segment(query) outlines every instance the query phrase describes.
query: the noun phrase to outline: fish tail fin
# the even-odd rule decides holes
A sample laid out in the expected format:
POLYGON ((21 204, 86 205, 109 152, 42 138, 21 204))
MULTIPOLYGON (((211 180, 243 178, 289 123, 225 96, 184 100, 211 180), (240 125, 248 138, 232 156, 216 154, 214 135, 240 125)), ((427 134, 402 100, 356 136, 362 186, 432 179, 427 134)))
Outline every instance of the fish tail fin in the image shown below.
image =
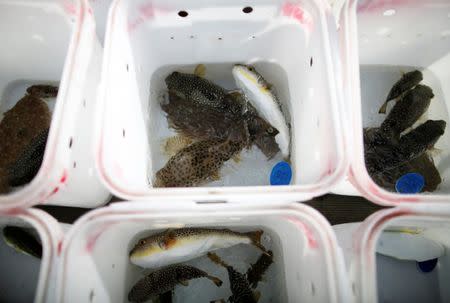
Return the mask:
POLYGON ((261 237, 263 233, 263 231, 262 230, 258 230, 256 231, 247 233, 247 235, 251 240, 253 245, 260 249, 263 253, 269 256, 270 256, 267 252, 265 247, 261 244, 261 237))
POLYGON ((379 110, 378 113, 381 114, 386 114, 387 107, 388 103, 390 100, 386 100, 382 105, 379 110))
POLYGON ((207 278, 213 282, 217 287, 219 287, 223 284, 222 280, 221 280, 218 278, 217 277, 208 275, 207 278))
POLYGON ((212 252, 208 252, 207 255, 210 260, 218 265, 222 266, 226 268, 228 267, 228 263, 227 265, 217 254, 212 252))

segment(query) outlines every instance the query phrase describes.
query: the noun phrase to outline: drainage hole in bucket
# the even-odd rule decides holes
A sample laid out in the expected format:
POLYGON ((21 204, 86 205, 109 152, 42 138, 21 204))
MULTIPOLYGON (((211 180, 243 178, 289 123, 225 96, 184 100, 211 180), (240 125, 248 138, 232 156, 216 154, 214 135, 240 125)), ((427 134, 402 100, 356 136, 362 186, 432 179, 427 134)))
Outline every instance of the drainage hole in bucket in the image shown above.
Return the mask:
POLYGON ((194 39, 194 35, 190 35, 190 39, 194 39))
POLYGON ((77 165, 76 161, 74 161, 73 164, 73 168, 75 169, 77 165))
POLYGON ((314 65, 313 64, 313 57, 311 57, 310 60, 310 66, 314 65))
POLYGON ((83 99, 83 107, 86 107, 86 99, 83 99))
POLYGON ((180 17, 184 17, 183 18, 188 16, 188 13, 185 11, 179 11, 178 14, 180 17))
POLYGON ((218 40, 222 40, 222 37, 218 37, 218 40))
POLYGON ((125 128, 124 130, 123 128, 122 133, 123 138, 125 138, 125 128))
POLYGON ((69 148, 71 148, 73 144, 73 139, 74 138, 70 137, 69 144, 69 148))
POLYGON ((173 35, 172 37, 170 37, 171 40, 175 40, 174 39, 173 35))
POLYGON ((127 73, 129 70, 129 65, 127 63, 126 67, 127 73))
POLYGON ((242 11, 247 14, 252 12, 253 10, 253 8, 248 6, 249 7, 244 7, 242 11))

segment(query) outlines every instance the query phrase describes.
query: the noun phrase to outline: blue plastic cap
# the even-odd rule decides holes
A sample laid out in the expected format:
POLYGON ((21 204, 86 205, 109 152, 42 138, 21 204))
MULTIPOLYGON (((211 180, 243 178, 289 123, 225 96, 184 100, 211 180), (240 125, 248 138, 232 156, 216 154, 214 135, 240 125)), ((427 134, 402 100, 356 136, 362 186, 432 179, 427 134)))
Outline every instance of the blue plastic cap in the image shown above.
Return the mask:
POLYGON ((417 262, 418 268, 419 268, 421 272, 428 273, 432 271, 436 267, 438 260, 437 258, 433 259, 432 259, 421 262, 417 262))
POLYGON ((399 178, 396 183, 395 187, 397 192, 399 193, 408 194, 413 194, 421 192, 425 184, 425 180, 423 176, 421 174, 417 173, 407 173, 399 178))
POLYGON ((276 164, 273 168, 270 177, 270 184, 273 185, 289 185, 292 177, 292 171, 290 166, 288 162, 281 161, 276 164))

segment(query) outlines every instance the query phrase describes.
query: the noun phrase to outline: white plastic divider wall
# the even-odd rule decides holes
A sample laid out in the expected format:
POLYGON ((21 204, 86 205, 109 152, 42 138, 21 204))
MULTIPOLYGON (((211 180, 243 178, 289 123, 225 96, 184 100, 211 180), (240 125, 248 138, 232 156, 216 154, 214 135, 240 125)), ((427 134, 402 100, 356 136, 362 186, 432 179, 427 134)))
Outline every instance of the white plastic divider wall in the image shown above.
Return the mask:
MULTIPOLYGON (((199 204, 194 202, 148 203, 143 202, 118 203, 93 211, 79 219, 68 233, 64 241, 58 278, 58 302, 84 302, 93 297, 99 302, 124 302, 132 286, 143 272, 129 261, 129 251, 140 237, 170 228, 195 227, 229 228, 237 231, 264 230, 263 245, 274 252, 274 263, 266 275, 267 282, 261 282, 261 302, 349 302, 349 287, 341 251, 338 246, 330 225, 318 212, 308 206, 300 204, 293 204, 282 207, 267 203, 265 207, 252 207, 234 204, 199 204)), ((176 290, 182 293, 183 300, 178 302, 199 302, 227 296, 228 290, 225 281, 222 288, 209 291, 206 284, 191 282, 189 287, 176 290), (203 291, 192 290, 203 285, 203 291)), ((227 258, 245 266, 253 257, 257 258, 255 249, 244 245, 228 249, 227 258)), ((200 259, 189 264, 203 268, 227 282, 227 276, 214 271, 212 264, 207 259, 202 264, 200 259)))
POLYGON ((414 0, 403 1, 361 0, 349 0, 343 4, 340 16, 340 31, 343 35, 343 60, 349 76, 344 84, 349 96, 347 106, 352 114, 349 119, 352 123, 352 145, 351 167, 349 177, 352 183, 366 198, 379 204, 392 205, 421 202, 429 203, 433 202, 448 203, 450 190, 450 139, 448 105, 450 98, 450 88, 447 84, 450 79, 450 33, 450 2, 443 0, 426 1, 414 0), (363 140, 363 127, 370 127, 379 125, 384 116, 376 114, 389 90, 402 73, 416 68, 422 70, 424 77, 423 84, 429 85, 435 94, 425 118, 437 120, 442 119, 448 123, 445 133, 435 146, 442 151, 433 157, 443 181, 435 192, 424 194, 400 194, 387 191, 377 185, 370 177, 365 166, 363 140), (412 25, 412 20, 420 20, 412 25))
POLYGON ((3 274, 0 284, 1 292, 0 297, 3 302, 24 302, 47 303, 57 302, 55 298, 56 272, 59 255, 61 251, 63 238, 63 233, 57 221, 52 217, 43 211, 36 209, 27 209, 13 212, 0 213, 0 229, 3 229, 6 225, 33 228, 39 236, 42 247, 42 259, 38 260, 33 257, 23 255, 6 246, 2 238, 0 251, 1 257, 0 266, 3 274))
POLYGON ((31 0, 17 1, 2 1, 0 3, 0 36, 4 47, 0 55, 0 92, 3 99, 0 103, 1 114, 12 107, 25 92, 24 88, 28 85, 39 83, 59 83, 59 92, 53 111, 52 120, 43 163, 36 177, 27 185, 8 194, 0 195, 0 209, 23 207, 38 203, 73 206, 93 207, 103 204, 109 199, 110 195, 98 178, 94 165, 94 157, 92 145, 94 114, 102 55, 102 50, 95 32, 95 21, 87 0, 49 0, 36 2, 31 0), (12 99, 12 95, 17 95, 18 99, 12 99))
POLYGON ((339 68, 334 66, 337 39, 330 40, 330 35, 336 35, 336 27, 330 7, 325 1, 317 0, 292 1, 272 0, 260 1, 252 7, 252 13, 246 14, 242 9, 250 4, 243 0, 199 2, 171 1, 115 0, 110 7, 105 44, 105 53, 96 131, 97 168, 105 184, 115 195, 125 199, 164 199, 225 200, 229 202, 253 201, 259 203, 259 197, 271 197, 272 201, 283 202, 308 199, 327 192, 347 173, 348 161, 345 151, 342 127, 341 99, 336 87, 338 82, 336 74, 339 68), (225 79, 224 70, 231 70, 233 63, 253 63, 278 90, 290 117, 292 138, 291 165, 293 169, 293 180, 290 186, 267 186, 269 176, 247 170, 248 176, 239 176, 229 182, 231 186, 184 188, 152 188, 153 174, 164 162, 160 160, 161 134, 167 133, 167 126, 159 124, 163 117, 158 100, 163 88, 163 77, 172 71, 191 69, 199 62, 211 67, 212 79, 230 85, 225 79), (255 186, 251 182, 262 177, 265 181, 255 186), (189 15, 184 18, 177 15, 182 9, 189 15))

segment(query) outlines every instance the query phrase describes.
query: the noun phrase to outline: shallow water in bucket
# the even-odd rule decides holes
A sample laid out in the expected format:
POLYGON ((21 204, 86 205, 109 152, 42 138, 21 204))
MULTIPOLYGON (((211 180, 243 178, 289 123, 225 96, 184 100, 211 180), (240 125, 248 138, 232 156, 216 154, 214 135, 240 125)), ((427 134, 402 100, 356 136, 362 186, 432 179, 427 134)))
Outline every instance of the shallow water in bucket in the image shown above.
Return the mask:
POLYGON ((442 182, 438 187, 435 193, 439 192, 450 193, 450 130, 449 117, 445 98, 440 85, 445 85, 428 69, 424 69, 420 67, 384 65, 361 65, 360 70, 361 82, 361 95, 362 107, 363 127, 378 127, 383 122, 387 115, 394 105, 396 101, 390 101, 385 114, 379 114, 378 112, 393 85, 401 78, 403 74, 417 69, 423 73, 423 79, 420 83, 431 87, 435 96, 432 99, 429 107, 425 114, 412 126, 414 128, 428 120, 443 120, 447 122, 445 132, 439 139, 435 145, 435 149, 429 153, 434 160, 435 165, 441 176, 442 182))
MULTIPOLYGON (((152 76, 150 84, 150 98, 148 107, 149 117, 149 130, 148 134, 149 138, 151 155, 152 169, 148 176, 149 180, 153 180, 155 173, 165 165, 170 158, 164 151, 164 145, 167 139, 176 135, 175 131, 169 127, 165 114, 159 105, 164 102, 167 91, 167 87, 164 80, 168 75, 175 71, 189 73, 194 73, 195 65, 176 66, 170 65, 158 69, 152 76)), ((277 153, 272 159, 268 159, 255 145, 248 149, 244 149, 236 160, 231 159, 225 163, 220 171, 220 180, 207 183, 200 186, 237 186, 270 185, 270 174, 273 168, 278 162, 283 160, 281 153, 277 153)), ((253 64, 258 72, 270 83, 272 83, 279 99, 282 105, 282 109, 288 124, 290 123, 290 106, 288 82, 286 73, 279 64, 268 62, 257 62, 253 64)), ((206 70, 205 78, 228 90, 236 90, 237 88, 231 73, 233 65, 240 62, 229 63, 205 64, 206 70)))
MULTIPOLYGON (((0 279, 0 302, 10 303, 19 302, 33 302, 34 300, 40 272, 41 260, 18 251, 7 244, 4 239, 3 232, 5 225, 0 223, 1 234, 0 243, 0 271, 2 274, 2 279, 0 279)), ((32 231, 31 233, 36 235, 38 234, 32 231)))

